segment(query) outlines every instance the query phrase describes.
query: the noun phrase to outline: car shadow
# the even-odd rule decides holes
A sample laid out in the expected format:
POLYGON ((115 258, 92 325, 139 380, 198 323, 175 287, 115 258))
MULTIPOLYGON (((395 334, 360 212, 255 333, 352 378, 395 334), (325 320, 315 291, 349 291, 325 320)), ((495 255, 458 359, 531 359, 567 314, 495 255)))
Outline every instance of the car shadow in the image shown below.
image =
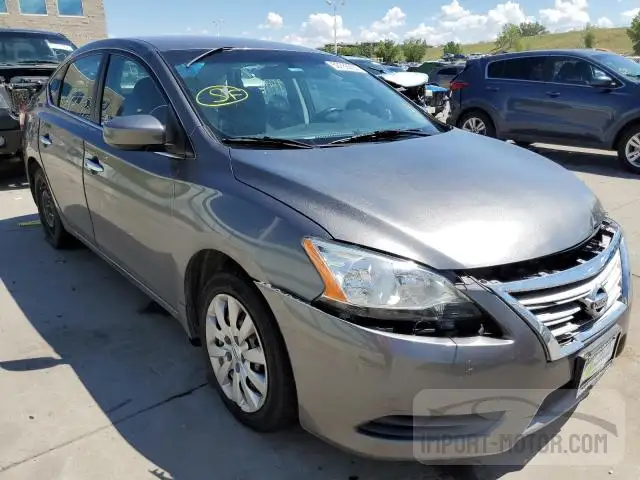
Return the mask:
MULTIPOLYGON (((51 455, 66 455, 60 446, 67 448, 112 428, 155 468, 146 469, 147 462, 135 462, 133 468, 142 464, 145 471, 130 470, 132 478, 150 476, 177 480, 212 477, 219 478, 338 479, 404 479, 447 478, 443 468, 407 462, 382 462, 356 457, 338 450, 296 427, 284 432, 259 434, 241 426, 226 410, 216 393, 206 385, 204 364, 201 352, 189 343, 181 325, 86 247, 56 252, 45 241, 35 214, 0 220, 0 277, 15 305, 3 305, 3 310, 21 312, 10 317, 16 326, 17 344, 23 339, 23 316, 41 339, 27 340, 28 344, 0 351, 0 374, 20 385, 36 383, 29 393, 30 399, 20 412, 30 418, 2 418, 1 422, 17 422, 25 443, 18 445, 9 443, 0 455, 0 470, 25 467, 33 460, 45 461, 51 455), (50 395, 72 405, 70 417, 64 417, 67 407, 55 409, 57 427, 43 436, 40 411, 50 395), (101 426, 84 426, 77 418, 94 418, 90 411, 99 407, 101 426), (61 382, 60 377, 70 368, 74 374, 72 383, 61 382), (70 425, 84 430, 81 435, 69 438, 70 425), (48 387, 36 385, 43 374, 53 382, 48 387)), ((99 447, 107 458, 119 447, 105 438, 99 447)), ((7 390, 18 399, 25 397, 24 391, 7 390)), ((126 468, 114 458, 114 473, 126 468)), ((12 334, 4 324, 4 335, 12 334)))
POLYGON ((16 168, 8 171, 4 171, 0 170, 0 191, 6 191, 22 189, 28 187, 28 183, 25 176, 23 171, 16 171, 16 168))
POLYGON ((542 155, 572 171, 617 178, 640 180, 640 176, 624 170, 620 165, 614 152, 595 150, 571 149, 549 145, 535 144, 529 149, 542 155))

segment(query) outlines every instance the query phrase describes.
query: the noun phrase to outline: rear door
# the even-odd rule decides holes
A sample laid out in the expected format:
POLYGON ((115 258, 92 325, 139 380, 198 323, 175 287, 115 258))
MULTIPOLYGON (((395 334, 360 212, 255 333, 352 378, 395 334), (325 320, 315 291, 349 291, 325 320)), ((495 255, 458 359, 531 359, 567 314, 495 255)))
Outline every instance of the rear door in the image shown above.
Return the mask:
POLYGON ((64 219, 72 229, 89 240, 93 239, 92 223, 85 199, 83 184, 84 145, 83 139, 94 127, 91 120, 98 76, 104 57, 100 52, 79 57, 63 73, 61 86, 58 94, 50 99, 53 104, 52 108, 44 109, 40 115, 39 148, 41 159, 53 194, 64 219))
POLYGON ((100 122, 85 138, 86 157, 90 167, 85 173, 85 191, 94 226, 96 242, 99 248, 150 291, 165 300, 171 306, 176 307, 175 267, 172 252, 175 247, 172 210, 174 183, 173 179, 181 160, 167 152, 135 151, 116 149, 103 141, 103 124, 113 117, 146 114, 153 115, 165 124, 173 112, 159 84, 143 61, 136 57, 125 53, 113 53, 109 56, 100 107, 100 122))
POLYGON ((545 93, 548 89, 548 85, 544 81, 544 71, 545 57, 539 56, 513 58, 489 62, 486 69, 485 92, 495 108, 500 119, 502 137, 513 139, 524 139, 535 138, 540 140, 547 134, 549 121, 544 101, 548 98, 545 93))

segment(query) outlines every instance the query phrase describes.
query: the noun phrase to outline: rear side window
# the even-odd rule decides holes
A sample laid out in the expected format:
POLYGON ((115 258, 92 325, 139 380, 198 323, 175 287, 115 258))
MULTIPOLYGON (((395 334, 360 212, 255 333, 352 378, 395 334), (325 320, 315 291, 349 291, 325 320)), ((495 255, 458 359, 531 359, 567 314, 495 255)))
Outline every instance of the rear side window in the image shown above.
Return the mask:
POLYGON ((93 104, 93 98, 95 85, 102 59, 102 54, 94 54, 79 59, 72 63, 67 70, 62 83, 59 100, 59 106, 60 108, 85 119, 90 121, 93 104))
POLYGON ((528 58, 518 58, 493 62, 489 64, 487 72, 488 78, 499 79, 541 81, 545 81, 545 71, 544 69, 545 59, 541 57, 530 57, 528 58))

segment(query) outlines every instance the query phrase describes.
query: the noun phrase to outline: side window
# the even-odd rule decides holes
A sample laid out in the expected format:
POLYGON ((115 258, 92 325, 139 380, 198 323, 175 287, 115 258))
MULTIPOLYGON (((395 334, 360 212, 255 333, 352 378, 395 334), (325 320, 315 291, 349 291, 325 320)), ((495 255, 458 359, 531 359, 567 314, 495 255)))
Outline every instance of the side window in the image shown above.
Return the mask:
POLYGON ((58 104, 63 83, 63 79, 65 71, 65 68, 62 68, 50 79, 48 88, 49 90, 49 98, 52 104, 57 106, 58 104))
POLYGON ((588 62, 580 59, 568 57, 555 57, 552 62, 553 63, 551 81, 557 83, 581 85, 587 85, 596 78, 605 76, 605 73, 588 62))
POLYGON ((118 55, 112 55, 109 62, 101 105, 101 125, 116 116, 127 116, 143 114, 155 115, 159 120, 166 122, 166 111, 167 101, 145 67, 137 61, 130 58, 118 55))
POLYGON ((88 120, 91 120, 92 102, 94 88, 100 67, 102 55, 92 55, 81 58, 72 63, 67 70, 63 80, 59 96, 59 107, 71 113, 79 116, 88 120))
POLYGON ((539 81, 544 81, 544 65, 545 59, 541 57, 531 57, 529 58, 518 58, 494 62, 490 63, 488 69, 488 77, 498 79, 522 80, 539 81))

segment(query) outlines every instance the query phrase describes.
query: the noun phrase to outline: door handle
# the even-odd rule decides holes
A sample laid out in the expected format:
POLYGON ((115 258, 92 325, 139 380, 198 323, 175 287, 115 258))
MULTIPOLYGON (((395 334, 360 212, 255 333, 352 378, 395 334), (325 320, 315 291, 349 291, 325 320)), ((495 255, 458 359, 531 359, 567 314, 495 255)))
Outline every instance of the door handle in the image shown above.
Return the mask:
POLYGON ((104 168, 100 163, 97 158, 98 157, 88 157, 86 158, 85 159, 85 167, 90 173, 95 175, 96 174, 104 172, 104 168))
POLYGON ((42 145, 47 146, 52 145, 52 143, 53 143, 49 134, 45 134, 40 136, 39 139, 42 145))
POLYGON ((545 93, 550 97, 555 98, 560 96, 560 93, 558 92, 554 92, 550 91, 545 93))
POLYGON ((497 87, 486 87, 486 90, 492 92, 498 92, 499 90, 499 88, 497 87))

